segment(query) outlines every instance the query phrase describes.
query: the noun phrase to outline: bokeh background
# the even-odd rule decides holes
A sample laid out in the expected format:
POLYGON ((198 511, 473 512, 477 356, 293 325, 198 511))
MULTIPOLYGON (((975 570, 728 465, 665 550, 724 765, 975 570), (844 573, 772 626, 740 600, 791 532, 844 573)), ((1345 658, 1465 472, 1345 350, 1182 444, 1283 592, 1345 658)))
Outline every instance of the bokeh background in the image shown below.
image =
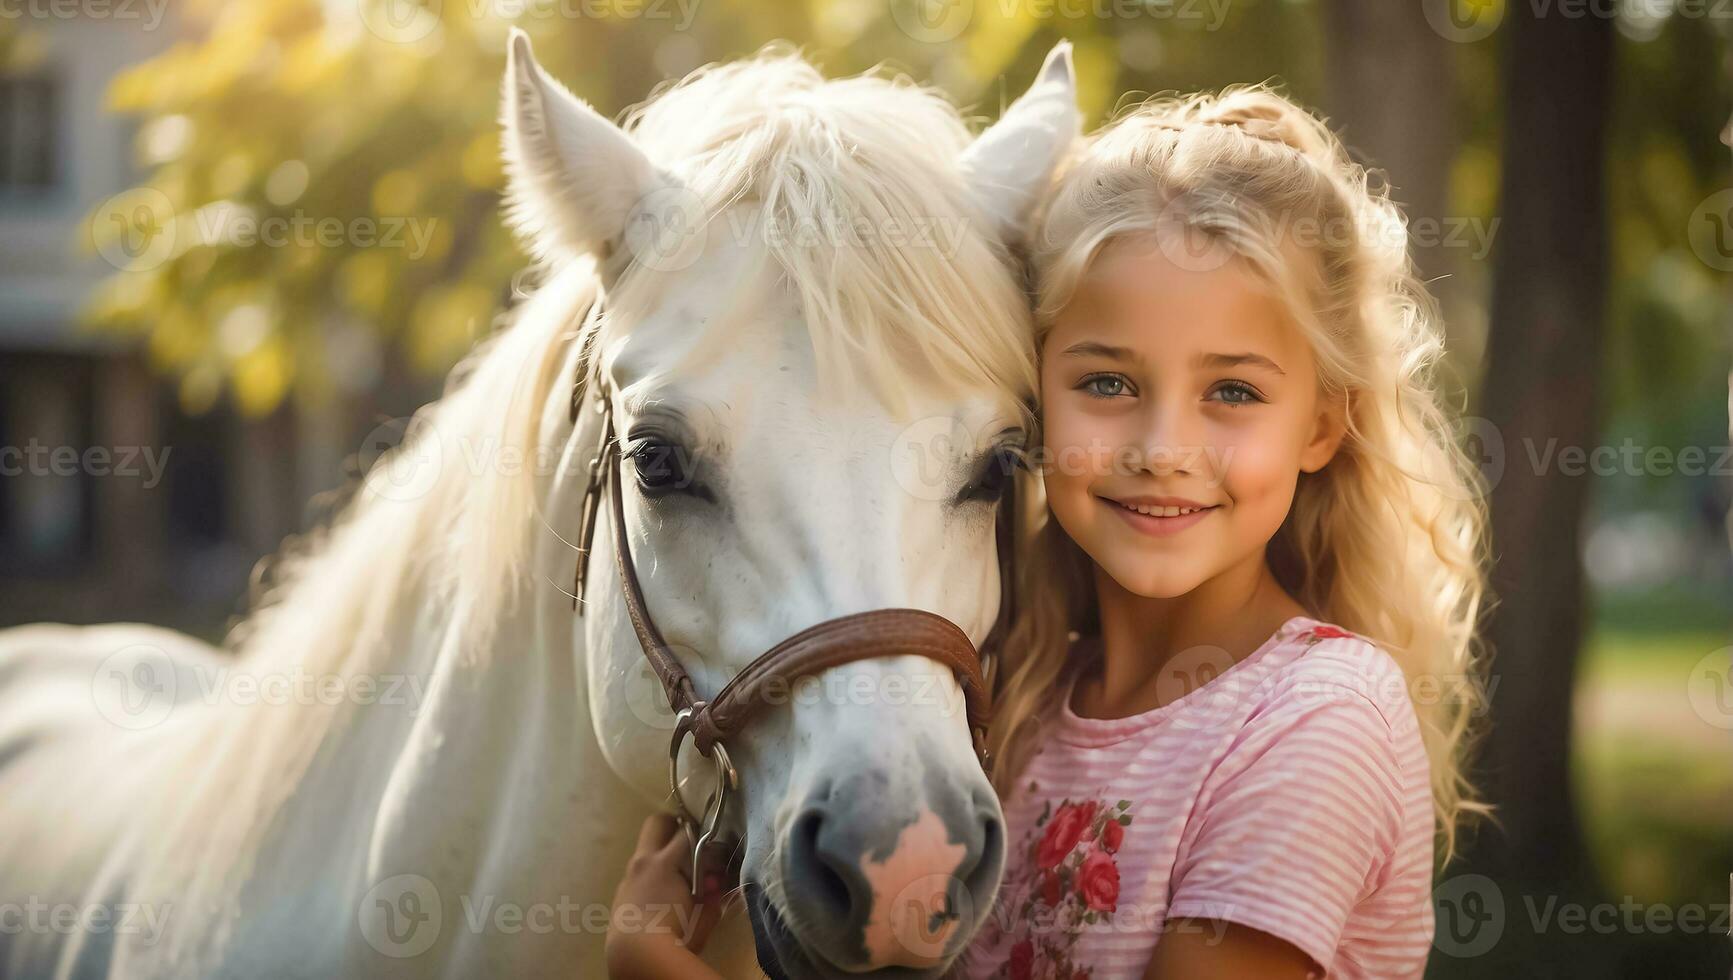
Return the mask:
POLYGON ((1491 720, 1478 777, 1500 815, 1439 878, 1433 976, 1729 977, 1728 904, 1733 897, 1733 562, 1729 556, 1729 337, 1733 330, 1733 156, 1723 139, 1733 101, 1733 4, 1722 0, 218 0, 11 0, 0 6, 0 622, 150 620, 219 640, 284 538, 317 525, 522 287, 525 262, 501 225, 496 96, 508 26, 528 29, 547 68, 609 115, 696 67, 785 38, 837 75, 883 64, 940 87, 986 122, 1021 89, 1055 40, 1072 39, 1090 126, 1143 94, 1269 80, 1328 115, 1361 160, 1381 168, 1410 215, 1415 256, 1446 311, 1452 397, 1488 477, 1498 551, 1491 720))

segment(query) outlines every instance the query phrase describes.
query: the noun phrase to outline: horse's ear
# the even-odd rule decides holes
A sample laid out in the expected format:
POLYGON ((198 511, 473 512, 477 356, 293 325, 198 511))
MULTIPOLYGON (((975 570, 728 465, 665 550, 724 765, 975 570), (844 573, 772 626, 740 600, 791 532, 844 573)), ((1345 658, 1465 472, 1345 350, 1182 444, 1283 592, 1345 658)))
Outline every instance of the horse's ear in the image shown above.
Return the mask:
POLYGON ((605 256, 620 240, 633 213, 646 196, 668 182, 628 134, 553 79, 536 63, 527 34, 514 27, 510 34, 502 97, 502 148, 508 180, 506 219, 537 258, 564 257, 587 254, 605 256))
POLYGON ((1049 53, 1033 85, 1004 111, 1000 119, 975 139, 963 152, 960 163, 982 208, 1008 242, 1022 238, 1025 222, 1053 173, 1075 142, 1081 130, 1081 115, 1077 107, 1075 74, 1070 42, 1061 40, 1049 53))

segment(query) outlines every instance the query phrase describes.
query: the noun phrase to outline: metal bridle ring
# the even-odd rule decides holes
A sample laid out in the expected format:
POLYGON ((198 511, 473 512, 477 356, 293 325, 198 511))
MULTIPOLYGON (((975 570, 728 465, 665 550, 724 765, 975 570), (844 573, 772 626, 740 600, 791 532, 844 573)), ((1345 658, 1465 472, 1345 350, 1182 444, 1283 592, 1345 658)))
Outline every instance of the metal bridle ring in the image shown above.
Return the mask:
POLYGON ((717 843, 720 824, 730 794, 738 788, 738 776, 724 745, 719 741, 713 743, 710 757, 715 768, 716 787, 707 800, 701 818, 692 814, 685 803, 678 781, 678 762, 681 746, 692 733, 690 723, 694 708, 684 708, 676 714, 674 732, 670 745, 670 788, 677 810, 677 819, 683 828, 692 849, 690 884, 692 897, 699 897, 701 886, 701 868, 704 852, 717 843))

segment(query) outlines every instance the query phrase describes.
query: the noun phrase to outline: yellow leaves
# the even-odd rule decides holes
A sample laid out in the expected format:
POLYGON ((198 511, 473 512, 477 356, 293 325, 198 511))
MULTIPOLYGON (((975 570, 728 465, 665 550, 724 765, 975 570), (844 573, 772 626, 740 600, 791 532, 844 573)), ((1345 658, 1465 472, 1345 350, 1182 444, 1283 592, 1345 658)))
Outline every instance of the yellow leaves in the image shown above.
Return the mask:
POLYGON ((429 290, 415 306, 407 351, 412 367, 418 371, 436 372, 455 362, 488 330, 497 309, 497 296, 493 291, 475 283, 462 282, 429 290))
POLYGON ((178 398, 181 409, 185 414, 195 416, 202 415, 213 407, 221 392, 222 384, 221 372, 212 364, 205 363, 197 366, 182 376, 178 388, 178 398))
POLYGON ((165 372, 174 372, 198 361, 208 346, 209 336, 194 313, 178 303, 172 303, 154 323, 147 344, 147 353, 153 368, 165 372))
POLYGON ((288 160, 273 168, 266 180, 264 190, 266 199, 271 203, 280 207, 288 206, 300 198, 307 188, 309 180, 309 169, 305 163, 299 160, 288 160))
POLYGON ((183 114, 171 114, 153 119, 141 127, 136 141, 140 163, 146 166, 160 165, 178 159, 191 144, 195 134, 195 128, 190 118, 183 114))
POLYGON ((360 315, 376 319, 384 310, 391 284, 391 278, 395 261, 384 252, 374 250, 358 252, 344 260, 337 277, 341 296, 348 306, 360 315))
POLYGON ((419 175, 410 170, 398 169, 385 173, 373 184, 371 202, 376 215, 399 217, 410 215, 420 202, 423 191, 423 181, 419 175))
POLYGON ((435 221, 427 232, 425 251, 416 255, 412 249, 408 257, 409 261, 431 264, 439 263, 449 253, 453 239, 450 221, 435 221))
POLYGON ((1096 34, 1074 37, 1074 55, 1073 62, 1077 77, 1079 107, 1085 120, 1085 129, 1090 128, 1090 120, 1100 120, 1111 109, 1119 94, 1118 44, 1115 38, 1096 34))
POLYGON ((503 188, 504 180, 500 159, 500 145, 497 131, 491 128, 472 139, 465 148, 460 158, 460 171, 466 183, 473 188, 490 190, 503 188))
POLYGON ((1013 4, 1011 16, 1000 16, 998 6, 983 4, 977 12, 978 18, 972 29, 963 39, 965 68, 969 76, 978 84, 997 78, 1004 74, 1024 48, 1040 23, 1033 5, 1025 3, 1013 4))
POLYGON ((311 95, 340 76, 343 69, 341 58, 346 53, 333 44, 324 32, 306 35, 287 45, 277 78, 278 84, 285 93, 297 95, 311 95))
POLYGON ((842 48, 854 43, 883 11, 881 7, 870 0, 814 0, 810 14, 814 32, 819 44, 832 48, 842 48))
POLYGON ((235 150, 224 155, 210 173, 209 195, 218 198, 228 198, 240 196, 255 175, 255 163, 245 151, 235 150))
POLYGON ((267 415, 277 407, 287 392, 294 375, 292 353, 280 333, 273 332, 254 348, 235 362, 230 370, 235 404, 243 416, 255 418, 267 415))

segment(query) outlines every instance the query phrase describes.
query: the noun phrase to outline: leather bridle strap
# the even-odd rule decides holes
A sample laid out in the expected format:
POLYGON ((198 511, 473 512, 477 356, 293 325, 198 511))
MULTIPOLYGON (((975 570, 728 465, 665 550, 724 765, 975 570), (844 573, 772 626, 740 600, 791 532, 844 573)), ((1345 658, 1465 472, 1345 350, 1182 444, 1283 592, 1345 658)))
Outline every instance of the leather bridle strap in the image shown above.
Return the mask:
POLYGON ((846 616, 815 625, 781 642, 732 678, 705 709, 694 713, 690 725, 695 745, 708 756, 708 747, 739 732, 763 706, 789 702, 796 681, 844 664, 877 657, 910 654, 926 657, 952 669, 962 688, 966 713, 972 733, 985 730, 988 716, 986 688, 977 664, 973 645, 960 629, 942 617, 916 609, 878 609, 846 616))
MULTIPOLYGON (((620 479, 620 465, 610 411, 604 408, 606 418, 601 462, 608 472, 607 495, 611 503, 611 514, 617 567, 622 585, 627 613, 644 655, 660 681, 671 709, 676 713, 690 708, 696 715, 702 705, 690 676, 675 655, 651 617, 631 557, 626 530, 620 479)), ((602 396, 606 405, 606 392, 602 396)))

